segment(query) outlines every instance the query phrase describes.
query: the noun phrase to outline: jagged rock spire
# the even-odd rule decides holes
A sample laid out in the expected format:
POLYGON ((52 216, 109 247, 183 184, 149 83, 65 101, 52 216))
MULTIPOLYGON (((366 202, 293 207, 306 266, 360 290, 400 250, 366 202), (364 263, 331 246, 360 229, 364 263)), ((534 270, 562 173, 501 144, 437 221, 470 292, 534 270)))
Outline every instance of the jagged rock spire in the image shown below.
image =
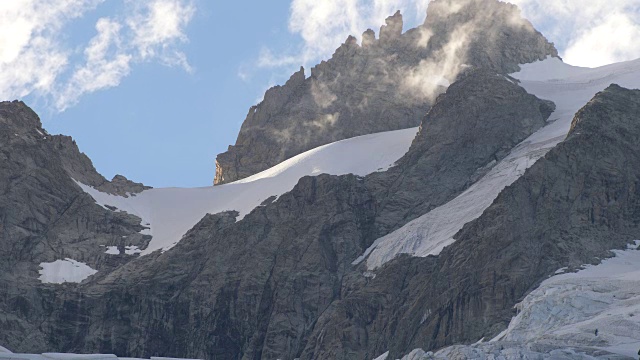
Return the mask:
POLYGON ((399 9, 393 16, 387 17, 385 21, 386 25, 382 25, 380 29, 380 41, 383 43, 394 41, 395 39, 399 38, 402 33, 403 27, 403 17, 399 9))

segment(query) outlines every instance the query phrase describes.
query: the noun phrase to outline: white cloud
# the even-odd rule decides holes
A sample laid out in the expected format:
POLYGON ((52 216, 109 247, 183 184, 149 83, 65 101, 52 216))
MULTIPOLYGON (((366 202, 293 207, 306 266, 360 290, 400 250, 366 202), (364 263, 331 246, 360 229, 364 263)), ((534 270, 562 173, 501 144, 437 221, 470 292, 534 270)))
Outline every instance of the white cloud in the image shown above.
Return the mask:
POLYGON ((136 3, 137 11, 127 19, 127 24, 133 31, 134 36, 132 43, 136 48, 141 59, 147 59, 159 56, 162 61, 169 65, 177 65, 191 71, 184 54, 175 48, 176 42, 188 42, 184 29, 191 19, 195 11, 194 5, 180 0, 154 0, 142 5, 136 3))
POLYGON ((640 58, 640 24, 632 20, 628 14, 614 14, 606 18, 603 23, 593 28, 586 31, 579 37, 570 43, 564 54, 565 61, 571 64, 582 66, 593 67, 631 59, 640 58))
POLYGON ((196 10, 191 0, 145 0, 141 1, 125 0, 117 4, 124 15, 100 18, 95 25, 96 34, 88 43, 80 45, 82 57, 79 63, 74 57, 78 44, 63 43, 62 40, 69 40, 64 28, 77 19, 96 9, 105 0, 13 0, 0 2, 0 97, 4 99, 22 98, 30 94, 35 94, 53 102, 55 110, 62 111, 75 104, 84 94, 119 85, 121 80, 129 74, 133 65, 144 62, 157 61, 168 66, 178 66, 191 71, 185 55, 179 49, 179 45, 187 41, 185 29, 196 10))
POLYGON ((32 92, 47 93, 51 91, 56 79, 68 62, 68 51, 59 45, 57 40, 63 24, 79 16, 84 12, 96 6, 101 1, 97 0, 64 0, 53 2, 42 0, 13 0, 0 2, 0 95, 5 99, 25 96, 32 92))
POLYGON ((123 51, 120 37, 121 23, 105 18, 100 18, 96 25, 97 35, 90 42, 88 46, 84 51, 85 59, 85 64, 75 69, 72 76, 65 86, 63 90, 54 95, 56 108, 63 112, 68 106, 74 105, 83 94, 119 85, 121 79, 129 74, 132 56, 123 51))
POLYGON ((640 58, 640 43, 636 40, 640 34, 640 2, 634 0, 508 0, 522 8, 524 16, 530 19, 538 29, 546 35, 550 40, 555 42, 564 60, 572 65, 594 67, 616 62, 640 58))

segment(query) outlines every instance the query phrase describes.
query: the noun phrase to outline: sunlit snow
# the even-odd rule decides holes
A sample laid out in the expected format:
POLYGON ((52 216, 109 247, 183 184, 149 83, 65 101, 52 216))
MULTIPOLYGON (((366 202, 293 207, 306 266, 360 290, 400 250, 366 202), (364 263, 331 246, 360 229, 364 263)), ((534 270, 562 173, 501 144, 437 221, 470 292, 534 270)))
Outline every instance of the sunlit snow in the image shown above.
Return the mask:
POLYGON ((568 65, 556 58, 549 58, 543 61, 521 66, 523 70, 511 76, 521 81, 521 85, 529 92, 541 98, 553 101, 556 105, 556 110, 549 119, 550 123, 517 146, 506 158, 499 163, 485 176, 453 200, 410 222, 403 227, 377 240, 364 254, 354 261, 355 265, 366 259, 368 269, 375 269, 400 254, 404 253, 422 257, 439 254, 442 249, 454 242, 453 236, 467 223, 479 217, 505 187, 513 183, 532 165, 565 138, 569 130, 574 114, 599 92, 603 90, 613 83, 629 88, 640 88, 640 60, 610 65, 599 68, 581 68, 568 65))
POLYGON ((120 253, 120 252, 117 246, 108 246, 106 251, 105 252, 106 254, 113 255, 119 255, 120 253))
POLYGON ((207 212, 213 214, 233 209, 240 213, 239 220, 271 196, 277 196, 291 190, 301 177, 326 173, 334 175, 353 174, 362 176, 387 169, 407 152, 418 128, 401 130, 367 135, 341 141, 319 147, 296 156, 258 174, 236 182, 220 186, 197 188, 164 188, 147 190, 134 196, 125 197, 107 194, 83 184, 77 183, 81 188, 93 197, 98 204, 112 206, 122 211, 139 216, 142 220, 142 225, 148 227, 143 233, 152 235, 152 239, 148 247, 142 251, 142 256, 157 250, 172 248, 207 212))

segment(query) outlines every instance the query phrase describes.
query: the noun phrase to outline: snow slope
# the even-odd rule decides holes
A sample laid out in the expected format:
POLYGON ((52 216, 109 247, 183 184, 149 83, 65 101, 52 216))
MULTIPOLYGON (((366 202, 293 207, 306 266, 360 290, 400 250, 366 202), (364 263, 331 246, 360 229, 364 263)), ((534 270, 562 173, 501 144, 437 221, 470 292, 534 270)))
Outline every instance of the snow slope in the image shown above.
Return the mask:
POLYGON ((253 209, 271 196, 278 196, 292 189, 301 177, 326 173, 334 175, 341 175, 350 173, 362 176, 378 171, 385 170, 406 153, 418 129, 412 128, 362 136, 337 142, 319 147, 296 156, 260 173, 236 182, 219 186, 198 188, 163 188, 146 190, 134 196, 125 197, 107 194, 86 185, 78 183, 81 188, 93 197, 98 204, 112 206, 140 217, 143 225, 149 228, 145 233, 153 236, 149 246, 141 252, 143 256, 157 250, 167 250, 179 242, 184 234, 208 213, 212 214, 230 210, 238 210, 240 220, 253 209))
POLYGON ((399 254, 404 253, 422 257, 439 254, 444 247, 454 242, 453 236, 467 223, 479 217, 505 187, 513 183, 532 165, 565 138, 569 130, 574 114, 598 93, 613 83, 629 88, 640 88, 640 59, 596 68, 581 68, 568 65, 556 58, 549 58, 543 61, 531 64, 521 65, 522 71, 511 76, 521 81, 521 85, 529 92, 541 98, 553 101, 556 105, 556 110, 549 119, 549 124, 532 135, 512 150, 510 154, 493 168, 489 173, 453 200, 412 221, 401 228, 379 239, 360 257, 353 262, 357 264, 366 259, 367 269, 372 270, 389 261, 399 254))

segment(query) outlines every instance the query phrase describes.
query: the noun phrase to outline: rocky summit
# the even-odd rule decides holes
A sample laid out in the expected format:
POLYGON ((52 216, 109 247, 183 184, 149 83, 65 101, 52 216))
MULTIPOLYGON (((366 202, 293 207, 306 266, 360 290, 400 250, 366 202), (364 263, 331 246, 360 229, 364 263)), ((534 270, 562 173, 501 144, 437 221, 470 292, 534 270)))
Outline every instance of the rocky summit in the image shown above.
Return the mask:
MULTIPOLYGON (((24 102, 0 102, 0 358, 48 358, 47 353, 103 354, 89 358, 300 359, 630 359, 640 348, 640 157, 640 89, 640 60, 610 65, 605 71, 565 65, 552 45, 523 18, 516 6, 493 0, 433 0, 424 25, 404 32, 401 13, 389 16, 378 35, 367 29, 359 42, 351 36, 330 59, 314 67, 308 77, 302 68, 283 85, 270 89, 242 125, 237 144, 217 158, 216 186, 194 189, 153 189, 118 174, 110 181, 100 175, 70 137, 48 134, 35 113, 24 102)), ((53 354, 52 358, 83 357, 53 354)))
POLYGON ((308 74, 302 67, 282 86, 277 86, 267 91, 262 102, 252 107, 243 123, 235 145, 217 157, 215 184, 229 183, 260 172, 296 155, 319 146, 355 136, 416 126, 448 82, 454 81, 461 66, 466 65, 485 68, 501 74, 518 71, 518 65, 544 59, 548 56, 558 56, 557 50, 526 20, 522 18, 516 6, 496 1, 466 0, 457 2, 457 11, 451 12, 451 0, 439 0, 430 2, 427 19, 423 25, 402 33, 403 19, 399 12, 388 18, 381 28, 377 40, 373 30, 369 29, 362 35, 361 46, 352 36, 336 50, 332 58, 317 65, 308 74))

